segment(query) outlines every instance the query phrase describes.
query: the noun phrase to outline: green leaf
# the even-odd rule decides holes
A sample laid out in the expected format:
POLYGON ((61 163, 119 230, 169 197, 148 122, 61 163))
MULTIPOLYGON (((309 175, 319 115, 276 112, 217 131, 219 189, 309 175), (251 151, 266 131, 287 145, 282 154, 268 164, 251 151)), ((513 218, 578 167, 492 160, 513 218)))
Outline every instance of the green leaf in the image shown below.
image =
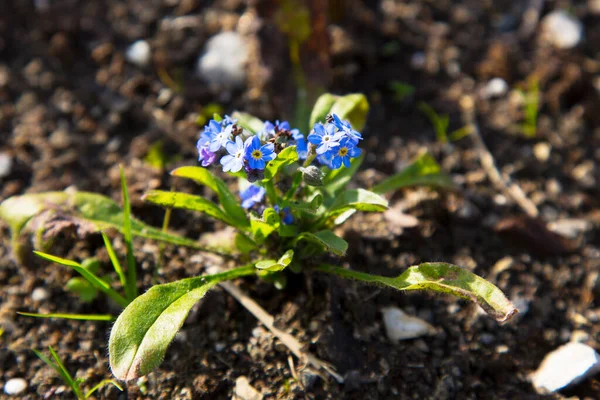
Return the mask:
POLYGON ((376 193, 381 194, 393 191, 404 187, 425 185, 443 188, 454 188, 451 178, 446 174, 442 172, 439 165, 431 155, 427 153, 423 153, 405 169, 374 186, 371 190, 376 193))
POLYGON ((54 313, 45 314, 22 312, 17 312, 17 314, 24 316, 39 318, 60 319, 78 320, 97 321, 103 321, 110 322, 116 320, 116 317, 112 315, 83 314, 76 314, 54 313))
POLYGON ((320 122, 325 124, 326 116, 329 114, 332 107, 338 97, 334 95, 329 93, 325 93, 320 96, 317 100, 315 104, 311 113, 310 119, 310 123, 309 128, 312 129, 315 123, 320 122))
POLYGON ((344 256, 346 252, 348 247, 348 243, 343 239, 336 235, 332 231, 328 230, 324 230, 314 233, 304 232, 295 240, 297 241, 303 240, 317 244, 323 247, 327 250, 339 256, 344 256))
POLYGON ((75 381, 62 362, 53 348, 49 345, 49 350, 53 359, 52 361, 40 352, 34 349, 32 349, 35 354, 45 363, 59 373, 64 382, 72 389, 75 395, 78 399, 82 397, 78 381, 75 381))
POLYGON ((210 289, 222 281, 254 274, 255 270, 253 264, 218 274, 185 279, 171 283, 154 286, 145 293, 136 298, 119 316, 110 333, 109 346, 110 365, 113 373, 117 379, 126 381, 135 379, 146 374, 158 366, 161 362, 169 345, 187 317, 190 310, 206 293, 210 289))
POLYGON ((232 118, 237 120, 237 124, 254 134, 258 133, 264 129, 264 122, 250 114, 237 111, 232 114, 232 118))
POLYGON ((123 235, 127 250, 126 255, 127 267, 127 278, 126 285, 124 286, 127 298, 131 300, 137 297, 137 273, 133 249, 133 242, 131 218, 131 208, 128 191, 127 184, 122 166, 120 166, 120 173, 123 202, 123 235))
POLYGON ((266 208, 263 213, 263 218, 259 219, 251 215, 250 226, 251 232, 256 243, 256 244, 261 245, 269 235, 279 228, 280 224, 280 218, 277 212, 272 208, 266 208))
POLYGON ((355 174, 362 163, 364 159, 364 153, 357 157, 352 159, 350 169, 342 165, 341 169, 331 170, 326 176, 324 180, 324 189, 330 196, 334 197, 339 191, 344 189, 347 184, 350 180, 355 174))
POLYGON ((116 302, 123 307, 126 307, 129 303, 129 301, 111 288, 109 284, 74 261, 50 255, 42 252, 34 251, 34 253, 45 260, 63 265, 72 268, 87 280, 92 285, 99 290, 103 292, 116 302))
POLYGON ((333 203, 329 208, 330 211, 325 214, 324 218, 328 220, 335 219, 334 224, 338 224, 341 223, 351 216, 355 211, 372 212, 382 212, 388 209, 388 202, 384 198, 377 194, 364 189, 352 189, 343 192, 336 197, 333 203))
POLYGON ((330 111, 331 114, 337 114, 339 118, 348 120, 356 131, 361 131, 364 127, 369 109, 369 104, 365 94, 351 94, 343 96, 337 99, 330 111))
MULTIPOLYGON (((35 217, 46 211, 56 210, 68 215, 77 221, 85 225, 87 229, 91 229, 99 232, 112 228, 123 233, 123 211, 114 201, 105 196, 94 193, 84 192, 45 192, 47 193, 29 194, 11 197, 0 203, 0 216, 9 226, 11 230, 13 245, 16 245, 21 234, 28 229, 34 229, 28 225, 34 225, 35 217)), ((203 250, 209 250, 197 242, 174 234, 163 232, 136 219, 131 218, 132 234, 136 236, 203 250)), ((14 248, 16 254, 18 249, 14 248)))
POLYGON ((245 235, 241 233, 237 233, 235 237, 235 245, 238 251, 243 254, 248 254, 253 251, 257 249, 257 244, 245 235))
MULTIPOLYGON (((121 284, 124 288, 127 287, 127 279, 124 272, 121 267, 120 263, 112 245, 110 240, 106 234, 103 232, 101 232, 105 246, 113 267, 113 268, 119 277, 121 284)), ((131 297, 130 300, 134 300, 131 297)))
POLYGON ((202 212, 214 218, 221 220, 230 225, 234 225, 219 207, 214 203, 199 196, 178 192, 172 192, 156 190, 152 190, 145 193, 142 199, 144 200, 163 207, 172 208, 179 208, 194 211, 202 212))
POLYGON ((313 214, 317 213, 317 211, 323 202, 323 196, 319 193, 317 193, 310 202, 303 202, 291 201, 288 203, 291 208, 301 211, 307 212, 313 214))
POLYGON ((282 150, 277 156, 277 157, 268 163, 264 171, 264 178, 261 182, 267 182, 273 178, 281 168, 292 164, 298 160, 298 155, 296 150, 296 146, 289 146, 282 150))
POLYGON ((278 260, 265 260, 257 262, 254 266, 258 269, 274 272, 283 270, 290 264, 293 259, 294 251, 290 249, 278 260))
POLYGON ((480 306, 491 316, 501 322, 507 321, 518 311, 499 289, 493 284, 465 269, 458 266, 446 263, 425 263, 409 268, 396 278, 369 274, 345 269, 329 265, 320 265, 315 269, 350 279, 354 279, 365 282, 383 285, 402 291, 425 290, 448 294, 464 299, 473 301, 480 306))
POLYGON ((247 227, 249 224, 245 210, 241 207, 239 199, 230 191, 224 181, 219 178, 206 168, 200 167, 189 166, 179 168, 171 172, 171 175, 191 179, 197 183, 208 187, 218 195, 219 201, 225 212, 235 224, 238 227, 247 227))
POLYGON ((96 298, 98 294, 98 290, 90 283, 86 280, 82 278, 78 277, 74 277, 69 280, 66 284, 66 290, 75 294, 85 303, 88 303, 92 301, 96 298))

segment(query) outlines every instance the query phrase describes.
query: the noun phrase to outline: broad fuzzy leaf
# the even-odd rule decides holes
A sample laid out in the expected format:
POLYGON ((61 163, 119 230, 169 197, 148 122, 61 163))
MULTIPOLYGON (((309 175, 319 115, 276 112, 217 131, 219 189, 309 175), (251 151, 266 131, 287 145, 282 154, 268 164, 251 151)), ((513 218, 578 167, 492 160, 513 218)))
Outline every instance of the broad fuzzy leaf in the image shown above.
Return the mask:
POLYGON ((451 179, 447 174, 443 173, 440 166, 431 155, 427 153, 423 153, 407 167, 400 172, 386 179, 372 188, 373 192, 381 194, 393 191, 403 187, 423 185, 432 186, 443 188, 453 188, 454 186, 451 179))
POLYGON ((298 159, 298 155, 296 150, 296 146, 290 146, 282 150, 277 156, 277 157, 268 163, 264 171, 264 178, 261 182, 266 182, 272 179, 278 172, 282 168, 288 165, 295 163, 298 159))
POLYGON ((344 256, 346 252, 348 247, 348 243, 343 239, 336 235, 332 231, 328 230, 325 230, 314 233, 304 232, 295 240, 298 241, 303 240, 308 241, 314 243, 323 247, 327 250, 339 256, 344 256))
POLYGON ((244 209, 240 206, 240 201, 228 188, 225 182, 215 175, 207 168, 192 166, 188 166, 179 168, 171 172, 171 175, 191 179, 200 185, 204 185, 211 189, 218 195, 219 201, 225 212, 236 225, 238 227, 247 227, 249 223, 244 209))
POLYGON ((250 265, 218 274, 185 279, 171 283, 155 286, 134 300, 121 314, 117 319, 110 334, 109 345, 110 365, 113 373, 118 379, 128 381, 144 375, 156 368, 162 361, 168 347, 185 320, 191 308, 198 301, 213 287, 221 281, 228 280, 255 273, 254 265, 250 265))
POLYGON ((310 120, 310 125, 309 127, 311 130, 315 123, 319 122, 324 123, 327 115, 328 115, 333 105, 338 98, 339 97, 329 93, 325 93, 318 98, 315 104, 311 113, 310 120))
POLYGON ((178 208, 201 212, 220 220, 230 225, 234 225, 231 221, 219 207, 214 203, 202 197, 180 192, 171 192, 154 190, 144 193, 143 200, 163 207, 172 208, 178 208))
POLYGON ((361 131, 364 127, 369 109, 369 104, 365 94, 350 94, 341 97, 334 103, 330 111, 331 114, 337 114, 342 119, 349 120, 353 128, 358 131, 361 131))
POLYGON ((251 232, 256 243, 256 244, 261 245, 266 239, 269 235, 279 228, 280 224, 280 218, 278 213, 272 208, 266 208, 263 212, 263 216, 261 220, 252 216, 251 218, 250 225, 251 232))
MULTIPOLYGON (((14 242, 33 218, 46 210, 60 210, 91 224, 97 232, 111 228, 123 233, 123 211, 114 201, 102 195, 86 192, 47 192, 36 194, 29 194, 11 197, 3 201, 0 205, 0 216, 10 227, 14 242)), ((181 236, 163 232, 132 217, 131 222, 132 235, 199 249, 205 249, 199 243, 181 236)))
POLYGON ((409 268, 396 278, 369 274, 345 269, 329 265, 321 265, 316 268, 324 272, 331 273, 345 278, 359 280, 365 282, 383 285, 402 291, 421 290, 428 290, 453 295, 460 298, 473 301, 483 308, 488 314, 500 322, 508 321, 518 311, 499 289, 491 283, 462 267, 446 263, 425 263, 409 268))
POLYGON ((293 259, 294 251, 290 249, 278 260, 264 260, 260 261, 255 264, 256 268, 259 269, 272 272, 281 271, 289 265, 293 259))
POLYGON ((377 194, 364 189, 352 189, 343 192, 336 197, 333 203, 329 208, 329 210, 324 216, 325 219, 330 221, 332 220, 335 225, 342 223, 357 211, 370 212, 382 212, 388 209, 388 202, 384 198, 377 194))
POLYGON ((237 111, 232 114, 232 118, 237 119, 237 124, 254 134, 258 133, 264 129, 264 123, 259 118, 255 117, 250 114, 242 112, 237 112, 237 111))

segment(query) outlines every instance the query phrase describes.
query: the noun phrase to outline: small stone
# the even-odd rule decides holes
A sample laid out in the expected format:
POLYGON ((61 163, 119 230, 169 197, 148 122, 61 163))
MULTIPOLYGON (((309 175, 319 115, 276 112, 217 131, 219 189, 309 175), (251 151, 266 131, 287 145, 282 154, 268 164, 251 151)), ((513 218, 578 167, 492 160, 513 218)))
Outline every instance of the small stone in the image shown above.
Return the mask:
POLYGON ((20 394, 26 390, 28 385, 25 379, 19 378, 12 378, 5 383, 4 388, 4 392, 9 395, 11 395, 11 396, 20 394))
POLYGON ((426 57, 424 53, 422 52, 415 52, 411 57, 410 63, 412 68, 418 70, 420 70, 424 68, 426 61, 426 57))
POLYGON ((48 292, 45 288, 41 287, 40 287, 33 289, 31 296, 33 301, 36 302, 41 302, 46 300, 50 297, 48 292))
POLYGON ((548 224, 548 228, 558 234, 565 237, 570 238, 577 238, 580 233, 588 231, 592 228, 592 222, 583 219, 569 218, 566 219, 562 219, 548 224))
POLYGON ((435 334, 436 332, 435 328, 420 318, 408 315, 398 308, 394 307, 386 307, 381 310, 383 317, 384 324, 387 336, 392 343, 397 343, 401 340, 417 338, 422 336, 435 334))
POLYGON ((236 381, 233 399, 242 400, 261 400, 263 397, 255 388, 250 385, 248 378, 244 376, 240 376, 236 381))
POLYGON ((232 88, 240 87, 244 84, 246 77, 245 65, 247 61, 249 51, 247 43, 242 36, 234 32, 222 32, 209 39, 206 45, 205 50, 198 60, 197 65, 197 72, 201 78, 211 84, 232 88))
POLYGON ((490 80, 485 87, 483 93, 485 98, 496 98, 504 96, 508 91, 509 87, 507 83, 504 79, 496 77, 490 80))
POLYGON ((548 43, 559 49, 569 49, 578 45, 582 38, 583 34, 583 27, 581 22, 573 16, 562 10, 556 10, 545 16, 541 22, 543 37, 548 43))
POLYGON ((546 356, 536 371, 529 376, 534 387, 539 393, 554 392, 560 389, 579 382, 588 377, 600 371, 600 357, 594 349, 584 344, 576 342, 569 342, 550 353, 546 356))
POLYGON ((547 162, 549 158, 551 150, 551 146, 549 143, 545 142, 541 142, 536 144, 533 148, 533 153, 537 160, 543 163, 547 162))
POLYGON ((11 171, 13 162, 12 158, 8 153, 4 152, 0 153, 0 179, 9 175, 11 171))
POLYGON ((151 49, 150 45, 147 41, 143 40, 139 40, 130 45, 126 51, 125 56, 126 60, 131 63, 140 67, 144 67, 148 65, 151 59, 151 49))

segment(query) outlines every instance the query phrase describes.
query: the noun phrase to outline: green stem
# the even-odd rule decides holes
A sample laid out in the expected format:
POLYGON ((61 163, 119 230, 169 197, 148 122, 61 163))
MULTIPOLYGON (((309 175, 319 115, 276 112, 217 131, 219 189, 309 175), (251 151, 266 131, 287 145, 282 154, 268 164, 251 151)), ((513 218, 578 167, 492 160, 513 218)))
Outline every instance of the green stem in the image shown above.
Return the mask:
POLYGON ((266 190, 267 197, 272 206, 275 206, 277 203, 277 195, 273 180, 268 180, 270 181, 265 182, 264 186, 266 190))
POLYGON ((393 278, 370 274, 351 270, 326 264, 322 264, 315 267, 314 269, 323 272, 339 276, 343 278, 357 280, 363 282, 389 286, 399 290, 403 290, 409 286, 409 283, 401 279, 402 275, 399 277, 393 278))

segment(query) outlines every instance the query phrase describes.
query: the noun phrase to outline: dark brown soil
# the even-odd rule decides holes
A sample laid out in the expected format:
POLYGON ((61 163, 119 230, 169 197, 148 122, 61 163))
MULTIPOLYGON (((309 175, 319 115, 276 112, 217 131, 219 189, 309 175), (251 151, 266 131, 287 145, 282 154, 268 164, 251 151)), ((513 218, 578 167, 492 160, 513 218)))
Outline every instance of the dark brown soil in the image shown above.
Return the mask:
MULTIPOLYGON (((343 232, 352 249, 339 263, 356 269, 392 276, 421 261, 448 261, 467 268, 497 284, 522 311, 510 322, 501 326, 471 304, 441 296, 400 294, 316 274, 293 276, 284 292, 251 278, 241 282, 242 287, 318 356, 332 364, 346 379, 345 385, 303 370, 300 384, 294 379, 288 360, 290 353, 240 305, 219 288, 213 291, 192 313, 157 371, 127 386, 125 394, 110 386, 99 391, 97 398, 221 399, 233 397, 236 379, 242 375, 268 399, 425 399, 540 399, 527 378, 547 353, 579 334, 594 348, 600 349, 600 287, 597 280, 600 266, 600 190, 600 128, 599 63, 600 15, 593 13, 592 2, 545 1, 542 14, 567 6, 585 25, 585 39, 576 49, 556 51, 543 42, 538 30, 528 38, 518 35, 525 1, 330 1, 331 75, 328 90, 337 93, 364 92, 372 105, 365 133, 366 164, 358 179, 365 186, 399 170, 426 147, 461 187, 458 193, 438 193, 422 188, 394 193, 390 203, 404 202, 404 211, 418 218, 421 224, 398 235, 381 216, 356 216, 343 232), (574 233, 575 251, 567 253, 535 238, 540 224, 525 224, 522 211, 489 183, 468 137, 446 146, 437 142, 431 125, 416 106, 421 100, 451 117, 450 130, 462 127, 458 104, 463 94, 476 96, 482 135, 502 172, 510 175, 538 206, 542 222, 566 225, 566 218, 588 221, 590 230, 574 233), (537 137, 528 139, 518 132, 523 111, 513 92, 489 101, 480 94, 491 77, 503 77, 511 89, 524 88, 533 75, 539 78, 541 102, 537 137), (394 345, 386 339, 380 309, 393 304, 439 328, 439 334, 394 345), (389 82, 404 81, 417 89, 409 98, 396 102, 389 82), (533 155, 538 145, 552 147, 548 160, 533 155), (514 228, 500 232, 494 227, 501 222, 514 228), (422 53, 425 62, 417 67, 415 53, 422 53)), ((205 105, 218 101, 227 113, 243 109, 263 118, 291 119, 293 91, 285 37, 278 33, 267 11, 272 4, 258 3, 260 29, 248 36, 264 46, 251 60, 247 87, 225 96, 211 91, 194 73, 196 60, 206 40, 217 32, 234 28, 241 18, 251 18, 252 8, 241 0, 123 1, 50 0, 33 2, 9 0, 0 3, 0 152, 7 152, 14 163, 8 176, 0 177, 0 201, 17 194, 76 188, 105 194, 120 202, 118 164, 125 165, 136 215, 159 227, 164 211, 141 203, 144 190, 173 186, 199 191, 181 179, 173 183, 166 172, 179 165, 195 165, 196 118, 205 105), (126 47, 137 39, 149 39, 154 59, 148 68, 139 68, 124 61, 126 47), (173 159, 162 172, 143 163, 148 147, 160 139, 173 159), (165 19, 189 16, 199 21, 191 28, 166 28, 165 19), (166 104, 159 94, 169 88, 165 73, 182 81, 184 90, 171 92, 166 104)), ((72 373, 88 379, 87 388, 110 376, 106 347, 111 324, 20 318, 15 311, 91 313, 119 312, 102 298, 85 305, 63 289, 72 271, 35 260, 20 267, 11 259, 8 229, 2 224, 0 252, 0 384, 15 376, 25 378, 29 385, 24 398, 67 398, 71 395, 57 375, 30 351, 53 345, 72 373), (34 303, 31 293, 42 286, 49 299, 34 303)), ((157 244, 138 240, 135 254, 142 271, 141 291, 154 284, 200 274, 216 260, 188 249, 166 246, 164 266, 156 265, 157 244)), ((99 236, 80 242, 60 241, 52 252, 78 260, 95 255, 109 264, 99 236)), ((171 227, 193 238, 215 226, 204 218, 175 211, 171 227)), ((600 383, 592 378, 558 395, 600 399, 600 383)))

